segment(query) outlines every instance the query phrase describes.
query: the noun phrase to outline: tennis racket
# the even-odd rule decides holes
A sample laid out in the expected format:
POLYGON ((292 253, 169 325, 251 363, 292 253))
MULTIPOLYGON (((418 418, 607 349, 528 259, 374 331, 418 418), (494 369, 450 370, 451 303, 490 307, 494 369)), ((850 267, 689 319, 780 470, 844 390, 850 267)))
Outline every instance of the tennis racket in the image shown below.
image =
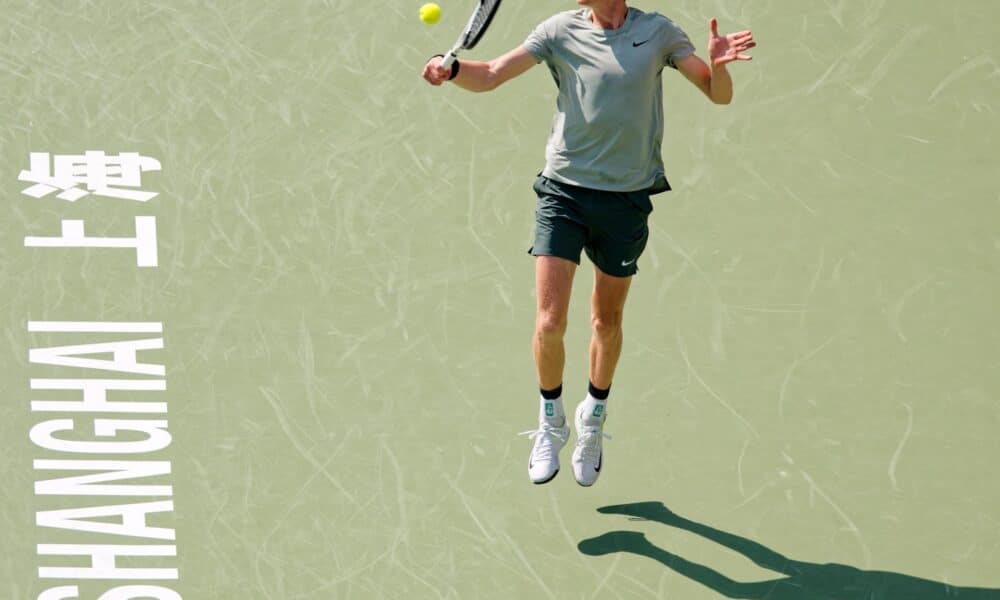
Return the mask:
POLYGON ((452 48, 442 59, 441 68, 449 69, 457 58, 458 53, 462 50, 472 49, 480 40, 492 21, 502 0, 478 0, 477 6, 461 35, 452 48))

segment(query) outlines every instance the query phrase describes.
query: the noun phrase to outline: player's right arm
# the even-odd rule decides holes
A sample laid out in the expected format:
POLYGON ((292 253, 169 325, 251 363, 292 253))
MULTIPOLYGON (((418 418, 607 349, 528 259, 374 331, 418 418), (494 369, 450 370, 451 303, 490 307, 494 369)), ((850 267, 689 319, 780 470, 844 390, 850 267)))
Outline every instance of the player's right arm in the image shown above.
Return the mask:
MULTIPOLYGON (((503 83, 525 72, 539 61, 523 47, 518 47, 488 62, 461 60, 458 74, 451 82, 462 88, 474 92, 482 92, 494 90, 503 83)), ((451 70, 441 68, 442 57, 431 57, 424 68, 422 75, 425 80, 432 85, 438 86, 447 81, 451 70)))

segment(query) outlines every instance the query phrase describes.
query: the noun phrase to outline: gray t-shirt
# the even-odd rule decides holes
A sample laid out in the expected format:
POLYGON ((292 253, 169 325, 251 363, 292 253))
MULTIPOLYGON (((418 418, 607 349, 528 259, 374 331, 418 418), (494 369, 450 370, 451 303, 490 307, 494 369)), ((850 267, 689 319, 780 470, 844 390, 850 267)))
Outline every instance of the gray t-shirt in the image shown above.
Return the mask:
POLYGON ((556 110, 546 148, 546 166, 542 174, 554 180, 598 190, 627 191, 650 189, 653 193, 668 189, 661 154, 663 121, 661 72, 665 66, 675 67, 677 61, 693 53, 694 48, 686 34, 669 19, 657 13, 646 13, 630 6, 623 26, 613 30, 601 29, 591 21, 591 10, 586 8, 559 13, 543 22, 528 36, 522 47, 540 61, 546 63, 559 89, 556 110))

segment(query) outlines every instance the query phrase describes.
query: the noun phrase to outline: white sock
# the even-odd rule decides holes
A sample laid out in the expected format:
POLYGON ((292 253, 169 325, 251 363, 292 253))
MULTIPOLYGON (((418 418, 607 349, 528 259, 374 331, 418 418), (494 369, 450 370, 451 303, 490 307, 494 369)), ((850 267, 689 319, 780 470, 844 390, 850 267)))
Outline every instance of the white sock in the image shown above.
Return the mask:
POLYGON ((545 420, 550 425, 560 427, 564 425, 565 419, 563 404, 561 396, 555 399, 549 400, 540 396, 540 400, 539 421, 545 420))
POLYGON ((605 419, 606 400, 601 400, 593 397, 589 392, 578 410, 578 414, 581 414, 584 425, 602 425, 605 419))

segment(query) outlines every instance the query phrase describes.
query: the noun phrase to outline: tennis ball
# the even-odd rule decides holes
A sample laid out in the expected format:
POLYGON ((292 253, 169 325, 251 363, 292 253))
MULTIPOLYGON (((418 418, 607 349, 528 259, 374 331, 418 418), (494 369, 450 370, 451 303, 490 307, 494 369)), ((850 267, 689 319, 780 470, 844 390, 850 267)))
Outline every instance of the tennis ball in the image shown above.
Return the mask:
POLYGON ((419 10, 419 17, 422 22, 426 24, 434 24, 439 21, 441 14, 441 9, 439 5, 435 3, 426 3, 421 6, 419 10))

